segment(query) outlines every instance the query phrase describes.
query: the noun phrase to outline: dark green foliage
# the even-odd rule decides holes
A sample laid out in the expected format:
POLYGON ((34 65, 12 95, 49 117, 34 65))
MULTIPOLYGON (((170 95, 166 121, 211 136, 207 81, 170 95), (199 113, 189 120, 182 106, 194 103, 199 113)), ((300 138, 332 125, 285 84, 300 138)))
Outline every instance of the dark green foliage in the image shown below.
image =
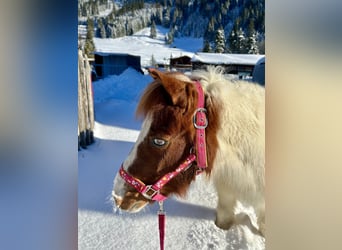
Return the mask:
POLYGON ((132 12, 132 11, 144 8, 144 1, 142 0, 124 0, 122 8, 118 10, 117 15, 122 15, 128 12, 132 12))
POLYGON ((166 39, 165 43, 166 41, 166 44, 172 44, 174 41, 174 32, 175 32, 173 28, 172 27, 168 33, 167 32, 165 39, 166 39))
POLYGON ((163 11, 162 25, 167 28, 171 27, 170 26, 170 8, 165 8, 163 11))
POLYGON ((223 28, 222 27, 218 29, 216 33, 215 42, 215 53, 223 53, 225 50, 225 37, 223 28))
POLYGON ((214 41, 216 33, 215 26, 216 26, 216 22, 214 17, 211 17, 210 22, 209 20, 208 25, 204 34, 204 39, 210 41, 214 41))
MULTIPOLYGON (((215 41, 217 31, 221 26, 226 36, 224 52, 237 53, 263 53, 264 49, 265 29, 265 0, 215 0, 211 1, 203 0, 157 0, 153 1, 135 0, 123 0, 121 8, 115 9, 106 17, 101 21, 96 22, 97 28, 96 37, 118 37, 126 35, 130 35, 143 28, 150 26, 153 22, 157 25, 162 25, 170 30, 166 38, 167 43, 172 44, 174 37, 186 36, 203 37, 203 49, 208 50, 212 44, 214 51, 217 46, 215 41), (133 12, 143 8, 148 8, 154 10, 146 16, 136 16, 133 12), (122 15, 127 15, 123 19, 122 15)), ((98 11, 98 6, 105 4, 106 0, 90 0, 87 2, 79 3, 79 15, 84 16, 95 15, 98 11)))
POLYGON ((210 43, 206 40, 205 40, 202 52, 207 52, 208 53, 212 52, 212 49, 210 43))
POLYGON ((101 38, 106 38, 107 36, 105 27, 104 23, 103 18, 99 18, 101 19, 98 19, 98 32, 97 36, 101 38))
POLYGON ((250 23, 248 27, 247 33, 246 44, 247 53, 250 54, 259 54, 259 49, 257 39, 257 33, 254 27, 254 19, 250 19, 250 23))
POLYGON ((155 22, 152 20, 150 31, 150 37, 152 38, 156 38, 157 37, 157 33, 156 26, 155 22))
POLYGON ((84 51, 88 58, 92 58, 94 57, 93 53, 95 49, 95 46, 93 41, 94 33, 94 23, 93 19, 89 18, 88 17, 87 24, 87 33, 85 42, 84 47, 84 51))

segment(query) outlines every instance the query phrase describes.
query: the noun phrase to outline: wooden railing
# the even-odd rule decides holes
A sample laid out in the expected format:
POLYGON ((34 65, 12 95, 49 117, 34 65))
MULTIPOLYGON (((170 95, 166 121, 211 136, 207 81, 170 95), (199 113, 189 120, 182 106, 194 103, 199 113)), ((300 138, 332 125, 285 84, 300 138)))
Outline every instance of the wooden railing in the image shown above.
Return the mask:
POLYGON ((94 107, 92 86, 91 79, 91 70, 89 62, 87 57, 80 49, 78 52, 78 150, 85 148, 94 142, 94 137, 93 133, 94 127, 94 107))

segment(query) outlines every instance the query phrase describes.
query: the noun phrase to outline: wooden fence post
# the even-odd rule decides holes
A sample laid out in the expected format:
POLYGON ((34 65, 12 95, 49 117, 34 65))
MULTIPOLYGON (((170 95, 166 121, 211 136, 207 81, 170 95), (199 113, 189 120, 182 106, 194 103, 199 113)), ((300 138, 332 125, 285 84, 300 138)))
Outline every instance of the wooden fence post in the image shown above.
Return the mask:
POLYGON ((94 127, 94 109, 93 94, 91 80, 91 69, 88 60, 87 56, 83 54, 80 49, 78 52, 78 151, 81 148, 85 148, 94 142, 94 137, 93 133, 94 127))

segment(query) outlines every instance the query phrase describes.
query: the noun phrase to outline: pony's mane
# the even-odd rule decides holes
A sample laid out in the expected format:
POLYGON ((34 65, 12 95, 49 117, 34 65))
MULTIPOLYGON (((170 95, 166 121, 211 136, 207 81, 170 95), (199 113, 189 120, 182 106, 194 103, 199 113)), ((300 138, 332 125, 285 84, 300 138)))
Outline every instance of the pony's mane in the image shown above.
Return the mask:
POLYGON ((206 88, 210 85, 214 85, 221 84, 227 81, 228 80, 224 75, 224 68, 220 66, 208 66, 207 65, 206 70, 194 70, 191 76, 191 79, 196 80, 200 80, 203 87, 206 88))

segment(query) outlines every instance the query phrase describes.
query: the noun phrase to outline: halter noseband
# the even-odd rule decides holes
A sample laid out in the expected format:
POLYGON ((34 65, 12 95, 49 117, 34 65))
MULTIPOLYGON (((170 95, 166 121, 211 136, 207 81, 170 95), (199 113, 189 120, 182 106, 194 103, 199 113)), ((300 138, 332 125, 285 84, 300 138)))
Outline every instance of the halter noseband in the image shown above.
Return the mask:
POLYGON ((161 194, 160 191, 163 187, 166 184, 172 179, 177 176, 180 172, 185 171, 191 166, 193 162, 197 159, 197 168, 198 166, 197 174, 202 173, 207 166, 206 146, 205 137, 205 128, 208 126, 208 122, 206 114, 206 110, 204 107, 205 100, 204 99, 204 93, 201 85, 198 80, 194 82, 198 93, 198 99, 197 108, 194 114, 193 119, 193 123, 196 130, 196 155, 192 153, 188 156, 184 162, 180 164, 178 168, 174 171, 170 172, 165 175, 152 185, 146 185, 140 180, 132 176, 126 171, 124 169, 122 164, 119 172, 120 176, 124 179, 126 183, 133 187, 146 198, 152 200, 161 202, 165 200, 167 197, 161 194))

